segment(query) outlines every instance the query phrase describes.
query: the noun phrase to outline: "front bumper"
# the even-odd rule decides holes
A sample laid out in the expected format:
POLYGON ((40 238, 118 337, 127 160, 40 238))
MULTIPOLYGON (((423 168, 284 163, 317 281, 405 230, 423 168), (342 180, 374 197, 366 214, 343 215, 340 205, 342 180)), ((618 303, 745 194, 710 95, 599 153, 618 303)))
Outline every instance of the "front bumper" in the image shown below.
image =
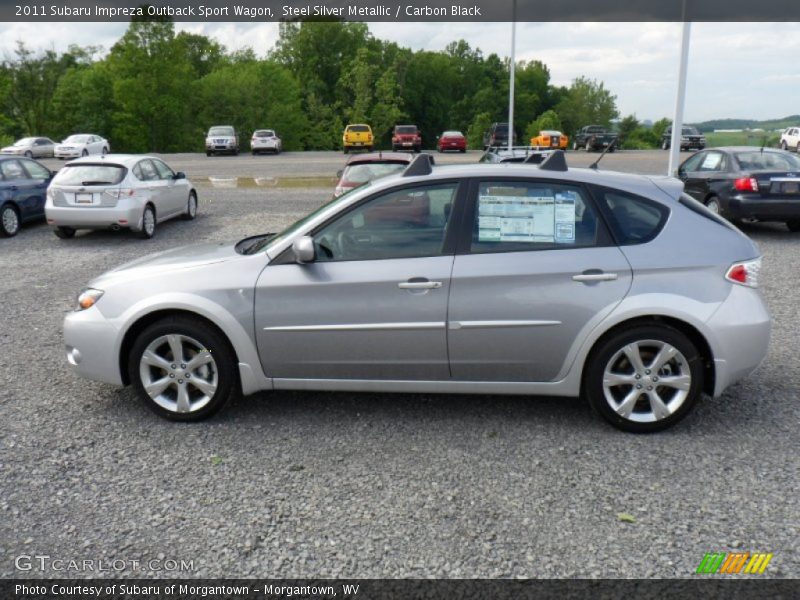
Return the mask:
POLYGON ((45 209, 45 213, 48 224, 52 226, 63 226, 80 229, 130 228, 139 231, 144 207, 133 203, 120 201, 116 207, 101 208, 87 207, 69 207, 53 206, 48 199, 45 209))
POLYGON ((96 306, 86 310, 69 313, 64 319, 63 332, 67 362, 71 369, 81 377, 92 380, 117 385, 123 385, 118 356, 118 329, 109 322, 96 306))
POLYGON ((83 151, 76 149, 71 150, 54 150, 54 158, 76 158, 81 157, 83 151))
POLYGON ((725 211, 726 216, 733 218, 753 218, 766 221, 772 220, 781 221, 800 218, 800 194, 793 197, 780 196, 772 198, 758 196, 734 195, 729 198, 725 211))
POLYGON ((713 337, 712 348, 714 355, 715 376, 714 397, 719 396, 727 387, 746 376, 758 367, 767 355, 771 329, 771 319, 763 300, 758 290, 734 284, 728 297, 706 323, 713 337))

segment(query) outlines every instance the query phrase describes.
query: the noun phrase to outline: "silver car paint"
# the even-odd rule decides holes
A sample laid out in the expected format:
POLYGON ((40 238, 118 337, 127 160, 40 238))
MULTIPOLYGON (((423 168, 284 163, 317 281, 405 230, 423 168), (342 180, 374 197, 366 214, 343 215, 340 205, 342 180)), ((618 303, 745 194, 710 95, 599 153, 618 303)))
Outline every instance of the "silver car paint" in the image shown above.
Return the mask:
POLYGON ((111 226, 121 226, 140 231, 145 204, 152 203, 156 210, 156 218, 159 223, 187 212, 187 205, 189 194, 193 187, 189 179, 140 181, 132 174, 133 167, 139 162, 146 159, 161 160, 156 157, 144 155, 107 155, 103 157, 86 157, 71 161, 63 168, 67 168, 71 165, 108 163, 125 167, 128 171, 123 180, 113 186, 87 186, 86 191, 101 195, 101 204, 88 206, 76 205, 70 201, 70 195, 85 189, 79 186, 68 186, 52 181, 48 188, 45 210, 48 223, 54 226, 66 226, 79 229, 105 228, 111 226), (133 188, 138 191, 135 196, 126 196, 115 198, 104 195, 102 189, 111 188, 133 188), (127 221, 127 225, 121 225, 120 220, 127 221))
MULTIPOLYGON (((424 365, 424 374, 411 379, 393 378, 380 368, 385 359, 379 356, 361 378, 357 369, 350 372, 353 378, 324 377, 331 364, 330 355, 315 366, 317 378, 305 377, 303 370, 280 360, 279 351, 308 356, 310 345, 299 336, 289 346, 283 345, 282 334, 306 325, 319 332, 321 327, 361 324, 374 325, 370 333, 389 331, 380 337, 385 343, 397 344, 397 328, 380 329, 377 325, 425 323, 426 336, 443 330, 438 309, 406 314, 377 310, 364 314, 368 299, 355 297, 349 315, 330 314, 326 297, 319 297, 302 311, 292 305, 292 287, 304 282, 320 283, 331 274, 322 264, 266 266, 295 240, 343 209, 373 193, 399 184, 460 177, 554 177, 529 166, 508 165, 437 168, 431 176, 416 178, 391 177, 368 185, 326 208, 288 236, 276 240, 263 254, 239 256, 230 245, 192 246, 155 255, 103 275, 88 285, 107 292, 94 308, 69 314, 64 322, 67 348, 78 348, 84 359, 74 367, 82 376, 118 384, 122 381, 118 363, 123 336, 138 319, 156 310, 186 310, 200 314, 224 330, 236 350, 244 393, 270 388, 432 392, 548 394, 574 396, 580 392, 583 365, 594 343, 610 328, 633 318, 655 315, 678 319, 691 325, 708 341, 716 366, 714 395, 758 366, 766 354, 770 319, 758 291, 726 282, 723 277, 729 263, 757 257, 757 247, 742 234, 705 221, 675 201, 681 189, 680 182, 574 168, 558 176, 557 180, 595 183, 658 199, 671 207, 670 219, 661 235, 650 243, 619 248, 634 272, 627 295, 618 290, 609 293, 607 302, 573 334, 565 334, 560 353, 565 354, 557 373, 552 365, 541 371, 544 381, 435 379, 441 346, 437 341, 428 354, 413 354, 421 349, 417 338, 401 348, 401 352, 424 365), (272 293, 282 277, 288 285, 274 306, 257 298, 255 282, 272 293), (276 307, 297 318, 278 322, 271 311, 276 307), (92 365, 84 349, 90 345, 98 362, 92 365), (741 336, 747 335, 748 345, 740 344, 741 336), (695 243, 702 239, 702 253, 695 243)), ((566 319, 511 311, 497 315, 476 314, 449 320, 452 334, 454 323, 489 321, 562 321, 566 319)), ((400 272, 386 273, 385 278, 395 286, 400 272)), ((528 324, 519 327, 539 331, 552 326, 528 324)), ((620 280, 595 284, 625 285, 627 274, 620 280)))

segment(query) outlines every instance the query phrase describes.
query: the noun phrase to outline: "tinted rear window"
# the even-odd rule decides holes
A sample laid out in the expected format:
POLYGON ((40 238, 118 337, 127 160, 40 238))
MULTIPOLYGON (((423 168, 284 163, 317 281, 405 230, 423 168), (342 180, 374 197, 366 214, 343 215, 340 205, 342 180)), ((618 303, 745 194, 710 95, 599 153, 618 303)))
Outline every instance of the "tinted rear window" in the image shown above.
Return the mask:
POLYGON ((504 123, 500 124, 496 124, 494 128, 495 133, 507 133, 508 131, 508 125, 504 123))
POLYGON ((258 138, 266 137, 270 137, 274 136, 274 131, 270 130, 259 130, 255 132, 255 137, 260 137, 258 138))
POLYGON ((54 184, 69 186, 106 185, 115 185, 120 183, 126 174, 126 169, 118 165, 107 165, 81 164, 79 165, 67 165, 60 169, 53 180, 54 184))
POLYGON ((669 210, 666 206, 639 196, 607 188, 595 188, 599 203, 609 222, 613 234, 619 245, 631 245, 645 243, 652 240, 659 234, 665 223, 669 214, 669 210))
POLYGON ((352 132, 358 132, 356 133, 366 132, 370 131, 370 130, 369 126, 365 125, 351 125, 347 127, 347 131, 352 132))
POLYGON ((800 170, 800 160, 791 154, 783 152, 754 150, 745 152, 736 152, 735 157, 742 170, 769 170, 773 169, 782 170, 800 170))

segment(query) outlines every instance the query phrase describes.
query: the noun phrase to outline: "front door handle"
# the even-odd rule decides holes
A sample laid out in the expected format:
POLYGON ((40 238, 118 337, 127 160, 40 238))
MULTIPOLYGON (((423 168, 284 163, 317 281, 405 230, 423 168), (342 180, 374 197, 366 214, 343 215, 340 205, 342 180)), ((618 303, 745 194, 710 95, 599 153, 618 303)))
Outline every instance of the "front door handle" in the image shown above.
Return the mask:
POLYGON ((592 272, 586 272, 572 276, 572 280, 579 282, 588 282, 611 281, 618 279, 618 274, 614 273, 592 272))
POLYGON ((401 289, 414 290, 419 290, 438 289, 442 287, 442 282, 416 279, 414 279, 407 281, 398 283, 398 287, 401 289))

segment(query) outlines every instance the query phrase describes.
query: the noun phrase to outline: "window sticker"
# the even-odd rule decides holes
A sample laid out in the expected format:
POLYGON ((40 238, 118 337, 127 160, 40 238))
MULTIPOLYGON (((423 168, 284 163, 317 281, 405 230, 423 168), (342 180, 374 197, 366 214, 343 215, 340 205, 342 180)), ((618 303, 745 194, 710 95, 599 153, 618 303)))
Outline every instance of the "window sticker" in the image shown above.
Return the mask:
POLYGON ((578 194, 574 191, 561 191, 555 193, 550 189, 529 190, 534 195, 526 196, 519 196, 520 189, 506 190, 494 187, 491 194, 479 195, 478 220, 478 242, 530 242, 568 244, 575 244, 575 225, 578 206, 578 194))
POLYGON ((577 194, 573 191, 565 191, 556 193, 555 198, 554 221, 555 219, 554 232, 555 243, 575 243, 575 230, 576 214, 577 194))
POLYGON ((721 155, 717 153, 708 153, 703 161, 701 168, 705 170, 713 170, 717 168, 720 162, 721 155))

